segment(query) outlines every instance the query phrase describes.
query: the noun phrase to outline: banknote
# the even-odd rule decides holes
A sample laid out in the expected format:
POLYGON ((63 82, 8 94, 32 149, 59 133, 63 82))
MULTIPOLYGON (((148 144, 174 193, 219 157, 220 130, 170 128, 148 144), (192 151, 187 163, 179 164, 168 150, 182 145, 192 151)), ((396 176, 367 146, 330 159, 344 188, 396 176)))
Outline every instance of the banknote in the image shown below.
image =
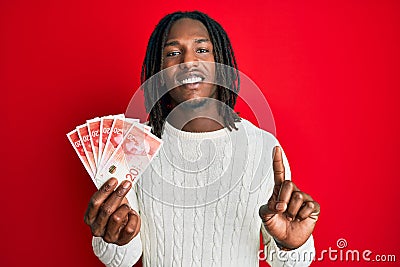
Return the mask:
POLYGON ((127 118, 122 114, 117 114, 87 120, 85 124, 79 126, 74 130, 67 134, 67 136, 76 153, 95 184, 98 188, 111 177, 115 177, 121 182, 127 179, 135 183, 159 150, 163 141, 151 133, 151 127, 140 123, 139 119, 127 118))
POLYGON ((97 166, 98 163, 98 154, 99 148, 100 128, 100 117, 99 119, 98 117, 93 119, 87 120, 87 125, 89 132, 90 140, 94 157, 94 159, 97 166))
POLYGON ((151 131, 151 127, 147 125, 141 124, 145 132, 150 133, 151 131))
POLYGON ((99 151, 97 165, 101 163, 101 160, 104 149, 113 124, 115 116, 111 115, 107 116, 105 116, 101 118, 100 127, 99 147, 99 151))
POLYGON ((83 147, 82 143, 76 129, 67 134, 67 137, 74 149, 89 175, 92 179, 94 182, 94 174, 91 169, 87 158, 85 153, 83 147))
POLYGON ((120 183, 124 180, 129 180, 133 183, 136 183, 137 179, 144 171, 160 148, 162 143, 162 140, 153 135, 134 123, 124 137, 120 144, 111 156, 109 161, 104 166, 95 176, 95 182, 98 187, 102 185, 106 181, 112 177, 116 177, 120 183))
POLYGON ((136 124, 139 128, 143 129, 148 132, 150 132, 150 127, 146 125, 139 124, 139 119, 130 118, 126 118, 122 119, 118 117, 119 118, 115 118, 112 126, 107 140, 103 150, 101 162, 98 164, 98 168, 102 169, 109 159, 126 134, 133 124, 136 124))
POLYGON ((80 139, 83 146, 82 146, 85 153, 91 169, 94 174, 97 172, 97 169, 90 140, 89 131, 87 125, 88 124, 82 124, 84 125, 77 126, 76 129, 80 139))
POLYGON ((109 133, 108 136, 106 143, 105 143, 100 162, 98 163, 98 167, 101 171, 104 165, 110 158, 113 153, 117 147, 121 142, 123 138, 123 133, 124 129, 125 119, 121 117, 116 117, 114 120, 109 133))
POLYGON ((124 136, 125 136, 128 131, 131 127, 133 123, 136 123, 136 126, 141 129, 148 133, 152 132, 151 131, 151 127, 147 125, 138 123, 141 121, 139 119, 129 118, 125 118, 124 131, 123 137, 124 136))
POLYGON ((134 123, 136 123, 138 126, 140 121, 139 119, 129 118, 125 118, 125 123, 123 129, 123 135, 124 137, 134 123))

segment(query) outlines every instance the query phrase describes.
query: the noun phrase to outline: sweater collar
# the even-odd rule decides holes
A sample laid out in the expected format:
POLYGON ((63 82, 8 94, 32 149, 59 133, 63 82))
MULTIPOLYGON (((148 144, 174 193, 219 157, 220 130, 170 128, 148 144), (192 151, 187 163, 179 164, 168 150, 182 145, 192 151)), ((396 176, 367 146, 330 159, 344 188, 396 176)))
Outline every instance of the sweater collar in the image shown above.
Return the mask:
POLYGON ((163 135, 168 135, 180 138, 192 140, 207 139, 219 138, 228 136, 229 132, 229 131, 226 127, 222 129, 214 131, 208 132, 189 132, 180 130, 176 128, 166 121, 165 120, 163 135))

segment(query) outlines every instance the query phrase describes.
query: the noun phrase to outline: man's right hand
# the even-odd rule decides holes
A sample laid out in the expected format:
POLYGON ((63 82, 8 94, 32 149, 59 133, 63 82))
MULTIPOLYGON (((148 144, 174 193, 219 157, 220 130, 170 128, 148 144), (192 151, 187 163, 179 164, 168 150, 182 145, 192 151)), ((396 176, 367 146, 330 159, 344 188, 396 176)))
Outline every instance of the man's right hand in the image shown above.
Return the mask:
POLYGON ((131 188, 132 184, 129 180, 124 181, 117 187, 118 183, 117 179, 112 178, 105 182, 102 186, 92 197, 90 201, 84 217, 85 223, 90 226, 93 236, 102 237, 105 242, 112 243, 119 245, 124 245, 130 242, 139 232, 141 224, 140 215, 129 206, 125 196, 131 188))

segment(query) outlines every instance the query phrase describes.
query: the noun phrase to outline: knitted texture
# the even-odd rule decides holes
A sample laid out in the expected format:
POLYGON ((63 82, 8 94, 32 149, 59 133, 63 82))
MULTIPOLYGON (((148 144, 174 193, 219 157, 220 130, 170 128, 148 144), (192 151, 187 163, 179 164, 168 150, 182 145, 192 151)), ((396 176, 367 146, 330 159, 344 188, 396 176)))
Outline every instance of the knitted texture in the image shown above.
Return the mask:
MULTIPOLYGON (((203 133, 193 133, 181 131, 166 123, 162 138, 165 143, 150 165, 139 179, 136 189, 136 199, 130 199, 138 208, 142 219, 141 238, 135 237, 130 243, 136 243, 135 248, 141 247, 143 251, 137 251, 133 254, 142 253, 143 267, 164 266, 258 266, 261 220, 258 215, 259 207, 267 202, 272 192, 274 182, 272 167, 273 148, 279 144, 274 136, 256 127, 245 119, 237 124, 239 130, 230 131, 226 129, 203 133)), ((117 266, 130 251, 115 253, 114 257, 110 257, 111 249, 99 243, 96 255, 105 263, 117 266), (100 256, 105 255, 108 250, 107 263, 100 256)), ((310 261, 295 264, 288 261, 284 262, 277 259, 271 263, 275 266, 307 266, 310 261)), ((278 251, 274 240, 263 230, 264 243, 278 251)), ((314 251, 312 238, 297 250, 314 251)), ((290 179, 290 169, 285 154, 283 154, 286 175, 286 179, 290 179)))

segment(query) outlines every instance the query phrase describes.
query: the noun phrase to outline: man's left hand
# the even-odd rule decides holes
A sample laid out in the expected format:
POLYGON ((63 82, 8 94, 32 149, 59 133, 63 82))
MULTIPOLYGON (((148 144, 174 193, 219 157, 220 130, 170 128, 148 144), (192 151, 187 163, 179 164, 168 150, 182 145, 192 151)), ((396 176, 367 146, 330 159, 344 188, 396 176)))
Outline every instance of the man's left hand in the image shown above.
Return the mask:
POLYGON ((260 207, 259 213, 265 227, 268 232, 276 241, 280 246, 289 249, 294 249, 299 247, 307 241, 313 231, 320 212, 320 205, 311 198, 311 196, 299 190, 297 186, 290 180, 285 180, 285 171, 280 147, 275 147, 275 152, 273 160, 274 182, 275 183, 272 195, 267 204, 260 207))

